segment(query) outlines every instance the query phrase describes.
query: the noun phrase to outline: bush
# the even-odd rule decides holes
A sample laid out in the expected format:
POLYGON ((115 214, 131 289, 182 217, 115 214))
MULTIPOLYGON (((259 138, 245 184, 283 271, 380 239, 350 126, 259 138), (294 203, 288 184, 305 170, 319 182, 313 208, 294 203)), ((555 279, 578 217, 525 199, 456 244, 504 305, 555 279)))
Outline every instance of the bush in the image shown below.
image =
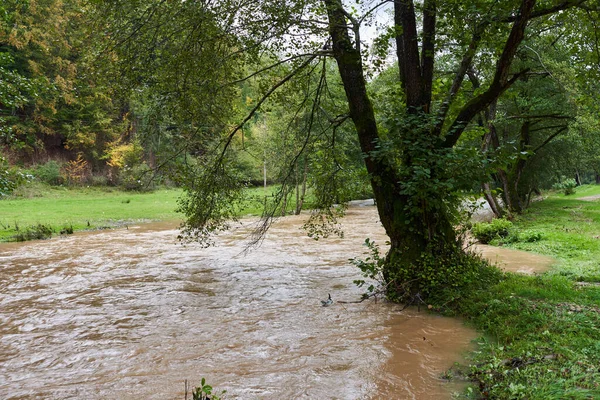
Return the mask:
POLYGON ((51 160, 46 163, 38 165, 33 168, 33 175, 40 181, 45 183, 49 185, 59 185, 64 183, 64 178, 61 172, 62 165, 55 160, 51 160))
POLYGON ((562 182, 557 183, 552 187, 557 190, 562 190, 565 195, 571 195, 575 193, 576 191, 575 189, 577 185, 575 179, 570 178, 572 179, 563 179, 562 182))
POLYGON ((130 167, 126 167, 119 173, 119 184, 123 189, 133 191, 152 191, 155 187, 153 179, 153 170, 147 164, 143 163, 130 167))
POLYGON ((505 238, 509 237, 512 226, 511 222, 505 219, 495 219, 490 223, 483 222, 474 224, 471 230, 472 235, 482 244, 487 244, 494 239, 498 239, 505 238))
POLYGON ((34 177, 25 171, 23 171, 15 167, 11 167, 4 158, 0 156, 0 198, 10 195, 17 187, 21 185, 32 181, 34 177))
POLYGON ((530 243, 539 241, 543 239, 543 235, 541 232, 533 230, 529 230, 522 232, 520 236, 520 241, 530 243))
POLYGON ((107 177, 102 175, 92 175, 89 182, 91 186, 98 187, 102 187, 107 186, 109 182, 107 177))

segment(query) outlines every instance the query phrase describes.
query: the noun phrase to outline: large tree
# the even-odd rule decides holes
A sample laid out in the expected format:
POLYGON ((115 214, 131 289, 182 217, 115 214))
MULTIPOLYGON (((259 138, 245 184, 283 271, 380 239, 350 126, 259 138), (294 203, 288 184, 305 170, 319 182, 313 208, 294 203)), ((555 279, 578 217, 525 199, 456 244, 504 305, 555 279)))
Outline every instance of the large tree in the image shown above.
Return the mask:
MULTIPOLYGON (((325 97, 325 81, 332 77, 325 58, 334 57, 346 98, 340 114, 329 119, 331 130, 348 120, 352 122, 383 225, 390 239, 390 249, 382 267, 390 294, 401 300, 422 299, 444 286, 456 286, 470 263, 457 232, 458 192, 465 169, 474 170, 474 149, 464 145, 462 138, 471 128, 473 119, 491 106, 518 81, 527 77, 529 69, 513 62, 531 32, 546 34, 561 25, 564 16, 574 12, 594 13, 592 2, 584 0, 546 1, 527 0, 497 1, 405 1, 361 2, 351 7, 339 0, 281 2, 265 0, 249 2, 237 1, 169 3, 162 1, 144 3, 111 1, 102 3, 110 5, 134 4, 125 15, 136 15, 130 24, 112 24, 120 28, 110 32, 122 48, 140 49, 137 39, 148 40, 153 44, 144 49, 146 68, 162 58, 187 65, 190 57, 196 64, 213 51, 212 62, 205 65, 207 73, 195 86, 172 69, 164 72, 163 77, 189 83, 184 89, 202 91, 236 87, 241 82, 268 74, 283 64, 287 73, 261 81, 263 89, 246 116, 211 132, 219 138, 204 148, 198 173, 202 180, 194 179, 182 208, 188 213, 187 231, 203 233, 223 226, 222 219, 232 215, 219 205, 236 199, 236 178, 228 172, 228 155, 240 131, 262 107, 289 83, 316 75, 322 76, 311 93, 310 112, 320 112, 319 102, 325 97), (383 61, 367 62, 371 50, 361 39, 362 27, 378 21, 373 17, 380 8, 392 6, 393 21, 376 42, 385 46, 374 53, 385 56, 386 43, 394 44, 400 88, 384 119, 378 119, 367 79, 383 61), (481 78, 480 87, 475 90, 464 81, 472 70, 491 72, 481 78), (180 47, 190 38, 194 39, 206 27, 214 33, 203 42, 180 47), (218 71, 214 65, 229 67, 233 60, 244 66, 228 77, 218 71), (266 54, 276 61, 270 66, 259 66, 266 54), (185 57, 172 57, 173 51, 184 51, 185 57), (171 15, 170 25, 160 19, 171 15), (193 22, 194 13, 205 18, 193 22)), ((266 209, 263 227, 267 226, 277 208, 266 209)), ((304 142, 309 143, 314 131, 306 130, 304 142)), ((300 146, 298 157, 312 146, 300 146)), ((201 112, 208 118, 211 110, 204 107, 201 112)), ((290 191, 282 189, 280 200, 290 191)))

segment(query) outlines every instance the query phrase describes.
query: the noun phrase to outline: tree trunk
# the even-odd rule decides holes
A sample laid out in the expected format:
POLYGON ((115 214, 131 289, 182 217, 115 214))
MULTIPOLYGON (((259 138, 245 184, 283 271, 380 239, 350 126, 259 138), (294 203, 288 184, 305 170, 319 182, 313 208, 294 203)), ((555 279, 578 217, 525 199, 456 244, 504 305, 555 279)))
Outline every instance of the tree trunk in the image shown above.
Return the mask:
MULTIPOLYGON (((304 159, 304 163, 302 180, 301 189, 299 197, 299 200, 297 196, 297 201, 295 215, 299 215, 301 212, 306 194, 306 189, 308 170, 308 163, 306 157, 304 159)), ((298 191, 298 186, 297 189, 298 191)))
MULTIPOLYGON (((351 118, 356 128, 361 148, 365 156, 365 165, 371 177, 371 182, 380 218, 390 240, 390 246, 383 272, 386 280, 390 285, 392 297, 402 300, 413 298, 419 294, 420 282, 427 279, 420 276, 420 269, 424 254, 433 254, 442 257, 447 253, 463 252, 448 214, 444 209, 443 194, 433 192, 430 198, 419 198, 405 193, 401 182, 405 181, 385 156, 375 156, 380 152, 378 130, 372 105, 367 94, 360 53, 352 44, 346 26, 346 17, 340 0, 325 0, 328 12, 330 33, 332 38, 333 50, 348 101, 351 118)), ((432 132, 425 132, 416 121, 405 133, 417 139, 432 132)), ((418 116, 425 115, 426 107, 414 107, 410 110, 416 115, 415 120, 427 120, 418 116)), ((427 159, 432 165, 420 166, 433 172, 429 179, 434 180, 436 175, 434 161, 427 159)), ((414 166, 410 153, 402 162, 408 171, 414 166)), ((437 150, 433 146, 429 151, 433 152, 437 150)))
POLYGON ((492 211, 497 218, 503 218, 503 212, 496 198, 492 193, 490 186, 488 182, 482 184, 482 189, 484 196, 492 211))

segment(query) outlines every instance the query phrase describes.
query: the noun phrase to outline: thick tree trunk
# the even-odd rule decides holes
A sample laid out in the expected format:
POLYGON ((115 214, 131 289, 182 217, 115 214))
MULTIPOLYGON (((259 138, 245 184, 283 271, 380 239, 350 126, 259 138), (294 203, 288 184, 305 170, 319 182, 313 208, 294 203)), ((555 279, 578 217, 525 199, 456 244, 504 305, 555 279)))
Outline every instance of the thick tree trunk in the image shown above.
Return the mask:
MULTIPOLYGON (((381 220, 391 244, 383 271, 385 279, 397 298, 403 300, 419 298, 421 285, 429 285, 438 280, 448 282, 455 278, 439 272, 464 261, 464 253, 445 202, 447 193, 443 182, 444 172, 443 157, 456 143, 472 118, 492 103, 522 75, 524 70, 510 77, 509 72, 519 44, 523 39, 529 16, 535 4, 535 0, 523 0, 496 66, 496 70, 490 87, 463 106, 445 136, 439 131, 444 125, 445 113, 441 113, 439 123, 432 122, 429 115, 435 51, 437 9, 435 0, 425 0, 421 11, 423 16, 422 35, 418 35, 415 6, 412 0, 398 0, 394 2, 394 17, 397 25, 396 34, 397 52, 401 83, 404 89, 406 109, 410 116, 396 134, 402 137, 401 161, 387 155, 381 142, 372 105, 367 93, 361 58, 358 34, 359 22, 345 11, 341 0, 323 0, 327 10, 329 31, 332 41, 332 48, 349 106, 349 114, 355 126, 381 220), (350 29, 354 34, 354 43, 350 36, 350 29), (419 42, 423 48, 419 54, 419 42)), ((478 29, 464 63, 467 69, 477 47, 481 31, 478 29)), ((448 106, 454 97, 450 96, 448 106)))
MULTIPOLYGON (((401 178, 385 156, 375 156, 380 153, 378 129, 372 105, 367 94, 360 53, 351 42, 346 25, 346 17, 340 0, 324 0, 328 10, 330 32, 333 44, 333 51, 349 104, 350 114, 356 128, 361 148, 365 156, 366 167, 371 177, 371 183, 381 221, 390 239, 390 247, 384 272, 387 281, 395 280, 399 270, 410 271, 409 276, 404 276, 401 283, 411 282, 418 275, 419 261, 424 253, 445 253, 459 249, 456 233, 447 213, 443 209, 443 201, 442 197, 420 200, 420 204, 414 204, 415 197, 404 193, 401 178)), ((418 285, 401 288, 411 293, 418 291, 418 285)), ((403 165, 410 169, 411 161, 410 156, 404 160, 403 165)), ((418 113, 426 110, 412 108, 418 113)), ((419 130, 423 129, 415 126, 419 130)))

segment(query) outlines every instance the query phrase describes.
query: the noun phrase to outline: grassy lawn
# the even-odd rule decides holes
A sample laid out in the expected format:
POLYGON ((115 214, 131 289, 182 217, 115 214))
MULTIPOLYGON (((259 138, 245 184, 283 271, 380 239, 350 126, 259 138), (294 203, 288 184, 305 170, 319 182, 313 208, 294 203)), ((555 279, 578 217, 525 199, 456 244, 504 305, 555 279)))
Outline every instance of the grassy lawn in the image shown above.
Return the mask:
POLYGON ((514 222, 518 231, 535 231, 541 233, 542 240, 531 243, 522 242, 512 243, 510 247, 552 256, 557 259, 557 264, 547 273, 534 277, 509 274, 497 285, 484 292, 474 293, 463 301, 460 312, 486 335, 479 340, 479 349, 474 355, 471 366, 460 372, 477 382, 471 393, 473 398, 522 399, 600 399, 600 287, 595 284, 600 278, 600 199, 594 202, 577 200, 582 197, 600 194, 600 186, 583 186, 573 195, 551 194, 543 201, 533 203, 528 211, 514 222))

